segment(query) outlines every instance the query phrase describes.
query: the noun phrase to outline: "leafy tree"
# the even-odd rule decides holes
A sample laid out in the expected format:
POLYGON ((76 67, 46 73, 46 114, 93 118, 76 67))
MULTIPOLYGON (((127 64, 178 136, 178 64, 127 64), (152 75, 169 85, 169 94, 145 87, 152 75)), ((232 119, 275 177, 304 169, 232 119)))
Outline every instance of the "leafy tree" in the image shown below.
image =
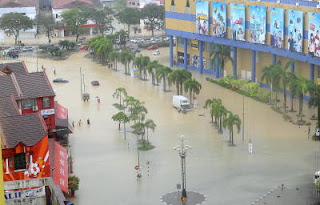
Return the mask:
POLYGON ((184 88, 185 92, 188 92, 190 96, 190 102, 192 105, 192 100, 195 94, 199 94, 202 87, 200 83, 195 79, 194 78, 192 79, 188 79, 185 81, 184 82, 184 88))
POLYGON ((218 62, 218 68, 216 68, 217 73, 220 68, 222 74, 223 76, 224 71, 224 67, 226 62, 229 61, 233 64, 233 60, 231 56, 230 51, 232 47, 230 46, 225 45, 215 44, 215 50, 210 53, 210 57, 213 63, 214 62, 216 58, 218 62))
POLYGON ((116 37, 119 41, 119 44, 124 46, 125 48, 126 46, 127 41, 129 38, 129 36, 127 32, 122 29, 121 30, 115 33, 116 37))
POLYGON ((235 125, 239 134, 240 131, 241 123, 241 121, 238 115, 234 115, 233 113, 229 112, 228 116, 223 120, 223 127, 228 129, 229 131, 230 141, 231 145, 234 145, 234 135, 233 137, 234 133, 233 128, 235 125))
POLYGON ((20 31, 24 31, 33 27, 33 22, 29 17, 24 15, 20 13, 6 13, 8 14, 4 14, 0 19, 0 28, 5 32, 7 36, 12 36, 12 34, 15 38, 15 44, 17 44, 17 40, 19 36, 20 32, 20 31))
POLYGON ((74 196, 74 192, 79 189, 79 185, 80 179, 76 176, 69 176, 68 181, 68 186, 70 190, 71 188, 71 196, 74 196))
POLYGON ((113 28, 112 24, 114 11, 110 8, 109 7, 95 8, 89 7, 88 7, 81 8, 81 9, 87 19, 91 20, 96 24, 100 34, 104 34, 104 32, 111 30, 113 30, 113 28))
POLYGON ((100 62, 104 62, 109 55, 112 51, 113 50, 112 39, 109 38, 104 36, 105 35, 101 35, 91 39, 89 43, 89 47, 93 49, 94 51, 94 56, 99 56, 100 60, 100 62))
POLYGON ((82 29, 82 25, 83 25, 87 22, 88 18, 85 16, 84 12, 78 9, 70 9, 72 10, 67 10, 61 13, 62 22, 66 25, 67 29, 68 30, 76 34, 76 42, 78 42, 78 39, 80 35, 80 33, 82 29))
POLYGON ((153 120, 149 119, 145 121, 145 126, 147 130, 147 140, 148 144, 149 142, 148 130, 151 129, 154 133, 154 131, 156 127, 156 125, 153 120))
MULTIPOLYGON (((217 99, 213 98, 214 99, 207 99, 205 103, 205 108, 211 107, 210 108, 211 121, 213 124, 213 119, 216 115, 217 117, 216 112, 216 107, 220 105, 222 105, 222 103, 221 99, 217 99)), ((215 124, 217 121, 215 117, 215 119, 215 124)))
POLYGON ((120 126, 122 122, 124 125, 124 135, 126 140, 126 123, 130 122, 129 121, 129 118, 125 113, 121 111, 122 112, 119 112, 116 114, 112 116, 112 120, 117 121, 119 124, 119 132, 120 130, 120 126))
POLYGON ((154 29, 157 27, 162 27, 164 19, 164 7, 153 3, 145 5, 141 12, 142 12, 142 18, 145 19, 145 24, 150 28, 152 32, 152 36, 154 36, 154 29))
POLYGON ((55 28, 57 27, 57 23, 56 23, 54 18, 52 14, 48 15, 49 14, 39 14, 38 16, 37 14, 36 22, 38 27, 42 27, 43 28, 48 39, 48 43, 51 43, 51 37, 55 28))
POLYGON ((172 71, 172 69, 168 67, 164 66, 159 66, 157 70, 156 71, 156 78, 160 80, 160 82, 162 78, 163 82, 163 91, 167 91, 166 88, 166 83, 167 85, 166 81, 168 77, 168 76, 172 71))
POLYGON ((124 9, 118 12, 115 16, 118 20, 119 22, 123 24, 127 24, 128 32, 128 36, 130 36, 130 27, 131 25, 140 24, 141 14, 139 10, 138 9, 130 8, 124 8, 124 9))
POLYGON ((123 108, 123 99, 127 96, 127 92, 125 88, 120 87, 116 89, 112 96, 113 96, 113 98, 119 99, 119 107, 122 108, 123 108))
POLYGON ((115 8, 118 9, 123 9, 127 7, 127 0, 118 0, 117 2, 116 0, 115 8))
POLYGON ((152 79, 152 84, 155 85, 155 71, 159 65, 158 61, 153 61, 149 63, 148 64, 146 67, 146 69, 149 75, 151 75, 152 79))
POLYGON ((177 69, 170 73, 169 77, 170 81, 172 81, 176 86, 177 91, 177 95, 182 95, 183 87, 183 82, 187 80, 192 78, 192 73, 186 70, 182 69, 177 69))
POLYGON ((317 128, 320 128, 320 89, 319 85, 318 85, 313 82, 311 83, 310 83, 309 87, 310 99, 308 103, 309 107, 315 107, 317 110, 317 128))
POLYGON ((114 66, 114 70, 118 71, 117 70, 117 64, 120 58, 120 53, 116 52, 117 51, 112 51, 109 55, 109 59, 113 62, 114 66))
POLYGON ((144 56, 140 55, 140 56, 134 58, 133 60, 133 64, 137 66, 140 72, 140 79, 145 80, 146 80, 146 74, 147 76, 146 67, 150 61, 150 58, 148 56, 144 56))
POLYGON ((134 58, 135 55, 133 55, 135 54, 129 51, 124 51, 120 53, 120 62, 125 65, 125 74, 127 74, 128 76, 129 72, 129 68, 130 64, 134 58))
POLYGON ((284 113, 287 113, 287 96, 286 91, 287 93, 287 87, 290 80, 290 77, 288 71, 289 66, 295 61, 291 60, 287 62, 284 67, 281 65, 281 61, 278 62, 280 66, 280 78, 282 82, 282 87, 284 91, 283 90, 284 100, 284 113))
POLYGON ((274 90, 278 90, 276 89, 279 88, 280 76, 280 71, 281 69, 278 63, 276 64, 272 64, 263 68, 262 70, 262 74, 261 79, 263 81, 265 80, 267 84, 270 84, 270 93, 271 91, 270 99, 270 103, 272 103, 273 99, 272 97, 273 95, 274 90))

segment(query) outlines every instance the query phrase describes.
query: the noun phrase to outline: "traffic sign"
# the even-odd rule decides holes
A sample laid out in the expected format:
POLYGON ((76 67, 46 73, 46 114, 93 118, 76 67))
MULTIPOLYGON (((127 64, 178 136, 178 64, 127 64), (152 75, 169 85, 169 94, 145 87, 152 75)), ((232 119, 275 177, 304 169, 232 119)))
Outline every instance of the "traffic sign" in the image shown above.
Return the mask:
POLYGON ((135 170, 139 170, 140 168, 141 167, 137 165, 136 167, 135 165, 135 170))

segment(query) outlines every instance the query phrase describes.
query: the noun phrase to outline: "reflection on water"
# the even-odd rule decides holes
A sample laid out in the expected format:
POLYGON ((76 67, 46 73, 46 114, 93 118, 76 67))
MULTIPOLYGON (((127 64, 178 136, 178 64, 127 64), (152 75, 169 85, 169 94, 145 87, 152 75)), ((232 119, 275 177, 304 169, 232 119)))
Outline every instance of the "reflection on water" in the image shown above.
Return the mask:
MULTIPOLYGON (((162 92, 162 86, 152 86, 151 81, 142 81, 123 74, 123 66, 119 72, 110 70, 86 57, 86 52, 78 52, 65 61, 55 61, 39 59, 39 65, 44 65, 51 82, 54 77, 63 77, 71 82, 65 84, 53 84, 57 100, 69 110, 70 123, 74 121, 90 119, 91 125, 84 124, 80 127, 76 127, 74 133, 70 135, 71 151, 74 157, 74 173, 80 177, 80 190, 76 192, 76 203, 82 205, 94 204, 133 205, 151 205, 161 204, 160 197, 168 192, 175 191, 176 184, 180 182, 180 158, 172 148, 179 144, 179 135, 184 134, 186 138, 186 143, 194 148, 187 155, 187 189, 202 193, 207 196, 207 204, 249 204, 272 188, 282 184, 290 185, 299 187, 312 182, 312 174, 315 170, 315 150, 319 150, 318 144, 307 140, 306 127, 299 128, 284 121, 280 115, 272 111, 267 105, 245 98, 245 141, 241 142, 241 132, 235 135, 235 147, 228 147, 228 135, 220 135, 210 121, 210 116, 208 112, 202 117, 204 111, 202 107, 208 98, 220 98, 227 109, 242 117, 242 96, 205 81, 205 75, 193 74, 201 83, 203 87, 198 98, 199 107, 186 114, 178 113, 172 106, 172 96, 176 92, 162 92), (113 91, 119 87, 125 87, 129 95, 144 101, 148 111, 148 118, 153 119, 157 126, 155 133, 151 133, 150 140, 157 148, 147 152, 140 152, 140 162, 142 166, 142 179, 137 181, 134 167, 137 163, 136 136, 128 132, 126 141, 123 133, 118 131, 118 124, 110 119, 118 110, 111 105, 118 100, 112 98, 113 91), (80 66, 85 76, 85 82, 91 97, 89 102, 81 102, 80 85, 80 66), (247 145, 250 137, 253 143, 253 154, 248 154, 247 145), (94 80, 100 81, 100 87, 94 87, 89 83, 94 80), (101 104, 96 102, 95 96, 100 96, 101 104), (56 76, 52 72, 56 68, 56 76)), ((151 57, 158 59, 163 63, 167 63, 168 49, 160 49, 161 55, 151 57)), ((25 58, 29 70, 36 70, 36 60, 31 58, 25 58)), ((143 53, 152 55, 152 51, 143 51, 143 53)))

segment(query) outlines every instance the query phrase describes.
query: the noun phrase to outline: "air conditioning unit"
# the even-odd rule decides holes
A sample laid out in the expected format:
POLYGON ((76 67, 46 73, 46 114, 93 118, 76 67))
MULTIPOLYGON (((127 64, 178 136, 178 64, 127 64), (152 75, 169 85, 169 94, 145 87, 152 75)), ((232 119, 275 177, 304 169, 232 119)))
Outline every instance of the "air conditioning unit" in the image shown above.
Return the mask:
POLYGON ((38 106, 33 106, 32 109, 34 111, 38 111, 38 106))

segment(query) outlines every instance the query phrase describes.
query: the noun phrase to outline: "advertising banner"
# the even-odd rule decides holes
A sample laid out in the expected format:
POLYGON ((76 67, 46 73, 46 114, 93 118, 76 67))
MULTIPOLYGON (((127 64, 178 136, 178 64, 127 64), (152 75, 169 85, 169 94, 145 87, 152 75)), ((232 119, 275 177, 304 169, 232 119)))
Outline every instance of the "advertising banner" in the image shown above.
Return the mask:
POLYGON ((194 50, 198 50, 198 40, 191 40, 191 48, 194 50))
POLYGON ((270 8, 270 29, 271 45, 277 48, 284 48, 284 10, 280 8, 270 8))
POLYGON ((266 7, 262 6, 251 5, 250 8, 250 38, 251 42, 256 43, 265 44, 266 38, 266 7))
POLYGON ((303 12, 299 11, 292 10, 288 10, 288 23, 287 21, 288 29, 288 48, 290 51, 301 52, 302 52, 303 46, 303 12))
POLYGON ((212 16, 213 32, 213 36, 222 37, 226 37, 227 31, 227 20, 227 5, 226 3, 216 2, 212 2, 212 16))
POLYGON ((318 13, 309 13, 309 17, 308 40, 308 50, 310 55, 320 57, 320 14, 318 13))
POLYGON ((45 186, 37 188, 24 190, 14 191, 5 191, 5 200, 14 200, 18 199, 33 198, 44 197, 45 195, 45 186))
POLYGON ((61 190, 65 192, 66 193, 68 193, 68 154, 67 149, 60 145, 59 143, 55 142, 54 143, 54 166, 55 168, 53 172, 53 179, 55 183, 56 184, 60 186, 61 190))
POLYGON ((206 1, 196 1, 196 33, 206 35, 208 35, 209 29, 209 3, 206 1))
POLYGON ((230 20, 231 34, 231 38, 234 40, 238 40, 245 41, 245 16, 246 14, 245 5, 241 4, 235 4, 231 3, 230 6, 230 20))

